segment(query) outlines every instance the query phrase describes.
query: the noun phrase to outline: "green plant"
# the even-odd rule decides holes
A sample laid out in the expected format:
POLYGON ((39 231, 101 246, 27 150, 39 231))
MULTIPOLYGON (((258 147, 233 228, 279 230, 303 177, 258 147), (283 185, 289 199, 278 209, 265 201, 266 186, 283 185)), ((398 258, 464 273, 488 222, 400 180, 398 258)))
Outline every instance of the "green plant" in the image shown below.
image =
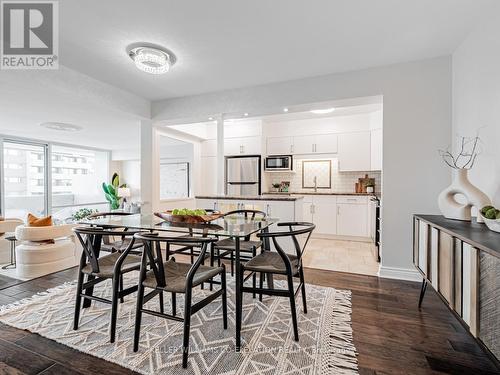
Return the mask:
POLYGON ((102 184, 103 192, 104 190, 106 200, 110 203, 112 209, 114 210, 120 208, 120 199, 121 199, 118 195, 118 188, 125 188, 126 184, 120 185, 119 175, 116 173, 114 173, 111 180, 111 185, 104 182, 102 184))
POLYGON ((90 215, 91 215, 98 212, 98 210, 96 209, 83 208, 78 210, 72 215, 72 219, 75 220, 75 221, 84 219, 90 215))

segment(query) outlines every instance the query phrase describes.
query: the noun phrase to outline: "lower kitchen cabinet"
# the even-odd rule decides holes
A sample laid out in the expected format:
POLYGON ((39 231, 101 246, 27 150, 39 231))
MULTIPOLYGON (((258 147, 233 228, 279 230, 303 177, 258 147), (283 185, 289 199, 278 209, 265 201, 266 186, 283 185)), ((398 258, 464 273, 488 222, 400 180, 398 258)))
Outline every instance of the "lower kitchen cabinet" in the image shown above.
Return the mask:
POLYGON ((367 219, 367 204, 343 203, 337 203, 337 235, 347 236, 366 237, 368 236, 367 219))
POLYGON ((364 196, 334 196, 311 195, 305 196, 303 206, 303 220, 312 222, 317 226, 313 234, 316 236, 326 235, 349 236, 366 238, 370 238, 369 227, 369 212, 368 197, 364 196))

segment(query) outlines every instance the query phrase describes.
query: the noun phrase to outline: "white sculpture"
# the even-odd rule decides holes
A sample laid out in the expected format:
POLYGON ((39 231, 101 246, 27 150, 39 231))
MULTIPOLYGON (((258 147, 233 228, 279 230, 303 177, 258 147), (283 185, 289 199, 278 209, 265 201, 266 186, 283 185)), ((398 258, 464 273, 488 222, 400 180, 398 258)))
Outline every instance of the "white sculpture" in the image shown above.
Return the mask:
MULTIPOLYGON (((480 138, 476 137, 471 139, 462 137, 460 151, 455 157, 449 150, 439 151, 446 164, 452 168, 458 170, 451 185, 440 193, 438 200, 439 207, 443 215, 447 218, 467 221, 471 221, 471 211, 472 207, 476 207, 478 211, 483 207, 491 204, 489 197, 470 182, 468 178, 468 172, 473 166, 479 151, 478 143, 480 138), (460 202, 457 198, 458 194, 463 197, 460 202)), ((484 222, 480 214, 478 215, 477 222, 484 222)))

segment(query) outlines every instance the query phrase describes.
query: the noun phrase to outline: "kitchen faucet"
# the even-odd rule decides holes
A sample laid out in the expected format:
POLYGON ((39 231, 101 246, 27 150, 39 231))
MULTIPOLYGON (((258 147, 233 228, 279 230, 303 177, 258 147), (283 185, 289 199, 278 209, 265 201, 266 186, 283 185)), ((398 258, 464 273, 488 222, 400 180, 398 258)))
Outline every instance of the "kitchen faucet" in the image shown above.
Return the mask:
POLYGON ((314 191, 316 194, 317 190, 317 176, 314 176, 314 180, 313 178, 314 184, 314 191))

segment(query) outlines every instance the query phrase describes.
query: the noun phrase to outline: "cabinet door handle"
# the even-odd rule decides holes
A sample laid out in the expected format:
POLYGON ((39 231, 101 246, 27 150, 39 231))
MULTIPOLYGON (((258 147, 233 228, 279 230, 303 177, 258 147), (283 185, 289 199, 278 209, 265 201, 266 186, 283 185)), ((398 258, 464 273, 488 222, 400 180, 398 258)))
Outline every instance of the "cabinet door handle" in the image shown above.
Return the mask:
POLYGON ((337 206, 337 215, 340 215, 340 206, 337 206))
POLYGON ((294 144, 290 145, 290 152, 293 153, 294 153, 294 145, 292 145, 294 144))
POLYGON ((270 213, 270 210, 271 212, 270 207, 270 206, 271 205, 267 204, 266 209, 266 213, 269 217, 270 213))
POLYGON ((310 208, 310 213, 313 214, 313 206, 311 203, 310 208))

